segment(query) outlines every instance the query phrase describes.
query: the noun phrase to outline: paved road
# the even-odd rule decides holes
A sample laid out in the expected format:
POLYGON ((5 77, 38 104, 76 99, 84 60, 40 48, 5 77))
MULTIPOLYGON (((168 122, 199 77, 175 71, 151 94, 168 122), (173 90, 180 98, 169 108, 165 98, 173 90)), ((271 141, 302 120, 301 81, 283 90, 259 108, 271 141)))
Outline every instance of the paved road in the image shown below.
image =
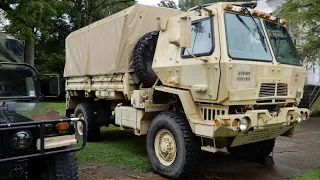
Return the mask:
MULTIPOLYGON (((277 138, 274 153, 274 157, 275 165, 264 165, 248 161, 235 159, 225 152, 219 152, 215 154, 205 153, 205 157, 200 166, 199 172, 194 179, 213 179, 224 180, 243 179, 248 180, 252 179, 267 180, 277 180, 290 178, 320 166, 320 118, 312 118, 306 122, 303 126, 296 128, 294 134, 294 138, 282 137, 277 138)), ((80 167, 80 180, 103 179, 142 179, 146 180, 150 179, 164 179, 159 176, 152 173, 142 173, 138 174, 133 172, 116 168, 103 164, 91 164, 80 167)))

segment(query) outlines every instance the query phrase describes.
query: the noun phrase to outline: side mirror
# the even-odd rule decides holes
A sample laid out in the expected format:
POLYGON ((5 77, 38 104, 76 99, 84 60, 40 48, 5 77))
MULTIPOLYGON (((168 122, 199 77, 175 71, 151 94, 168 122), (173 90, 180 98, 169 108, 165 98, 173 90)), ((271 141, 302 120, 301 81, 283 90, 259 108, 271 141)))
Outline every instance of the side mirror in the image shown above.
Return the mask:
POLYGON ((45 77, 47 77, 43 80, 41 80, 41 90, 44 97, 59 97, 61 93, 61 79, 59 75, 57 74, 45 74, 45 77))
POLYGON ((299 55, 300 57, 302 54, 302 48, 300 47, 298 47, 296 48, 299 55))
POLYGON ((191 46, 191 20, 189 16, 185 16, 180 18, 180 42, 179 44, 181 48, 190 48, 191 46))

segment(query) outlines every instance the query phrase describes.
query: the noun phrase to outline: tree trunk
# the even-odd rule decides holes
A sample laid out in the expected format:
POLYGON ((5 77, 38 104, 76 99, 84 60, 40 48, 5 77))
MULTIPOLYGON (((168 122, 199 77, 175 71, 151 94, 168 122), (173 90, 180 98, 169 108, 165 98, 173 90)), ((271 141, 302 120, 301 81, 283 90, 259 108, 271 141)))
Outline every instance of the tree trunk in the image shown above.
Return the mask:
POLYGON ((31 37, 27 37, 29 38, 25 41, 24 54, 24 62, 32 66, 34 66, 35 50, 35 42, 33 38, 31 37))

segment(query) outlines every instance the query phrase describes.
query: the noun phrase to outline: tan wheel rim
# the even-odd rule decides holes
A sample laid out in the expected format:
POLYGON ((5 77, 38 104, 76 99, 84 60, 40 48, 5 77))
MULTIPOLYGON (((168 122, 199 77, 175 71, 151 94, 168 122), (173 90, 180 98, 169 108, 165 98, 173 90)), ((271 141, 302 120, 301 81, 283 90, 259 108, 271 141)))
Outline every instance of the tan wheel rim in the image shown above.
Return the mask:
MULTIPOLYGON (((77 121, 76 124, 78 133, 80 134, 78 135, 83 135, 83 123, 81 121, 77 121)), ((79 113, 77 117, 77 118, 84 119, 84 115, 81 113, 79 113)))
POLYGON ((176 143, 174 138, 172 134, 169 130, 165 129, 161 129, 161 130, 157 132, 155 139, 154 146, 156 155, 159 160, 162 164, 166 166, 170 166, 174 161, 176 157, 176 143))

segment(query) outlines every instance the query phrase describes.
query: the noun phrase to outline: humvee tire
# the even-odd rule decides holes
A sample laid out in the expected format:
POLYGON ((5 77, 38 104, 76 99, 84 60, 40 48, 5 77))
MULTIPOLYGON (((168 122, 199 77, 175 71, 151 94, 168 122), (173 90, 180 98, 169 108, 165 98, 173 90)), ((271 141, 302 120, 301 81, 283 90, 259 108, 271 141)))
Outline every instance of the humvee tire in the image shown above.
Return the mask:
POLYGON ((264 141, 248 144, 240 146, 232 147, 227 147, 227 149, 231 155, 232 155, 236 157, 246 158, 254 160, 258 160, 262 158, 267 157, 273 150, 275 143, 275 139, 270 139, 264 141))
POLYGON ((152 121, 148 131, 147 138, 147 143, 146 141, 148 155, 151 166, 154 171, 155 172, 171 179, 180 179, 186 177, 192 173, 196 169, 197 161, 198 160, 197 155, 199 154, 200 148, 196 142, 196 138, 192 131, 188 122, 186 118, 182 113, 170 112, 163 112, 156 116, 152 121))
POLYGON ((159 31, 153 31, 149 33, 148 33, 141 38, 140 38, 135 47, 133 53, 133 66, 134 72, 141 82, 143 83, 144 87, 151 87, 155 82, 157 78, 156 74, 155 73, 152 69, 152 64, 155 51, 159 34, 159 31))
MULTIPOLYGON (((87 141, 90 142, 94 142, 100 139, 100 126, 95 122, 94 107, 95 107, 93 103, 85 102, 84 103, 78 104, 74 112, 74 116, 79 118, 83 117, 87 124, 87 141)), ((81 126, 82 124, 81 122, 77 122, 75 128, 77 128, 76 135, 76 137, 78 140, 83 138, 82 137, 83 133, 81 133, 81 129, 83 130, 81 126)))
POLYGON ((72 152, 73 153, 65 153, 54 156, 47 157, 46 159, 41 159, 37 161, 35 162, 37 163, 32 163, 33 167, 31 167, 32 171, 31 172, 31 179, 48 180, 77 180, 79 179, 78 172, 78 168, 75 156, 76 155, 72 152))

